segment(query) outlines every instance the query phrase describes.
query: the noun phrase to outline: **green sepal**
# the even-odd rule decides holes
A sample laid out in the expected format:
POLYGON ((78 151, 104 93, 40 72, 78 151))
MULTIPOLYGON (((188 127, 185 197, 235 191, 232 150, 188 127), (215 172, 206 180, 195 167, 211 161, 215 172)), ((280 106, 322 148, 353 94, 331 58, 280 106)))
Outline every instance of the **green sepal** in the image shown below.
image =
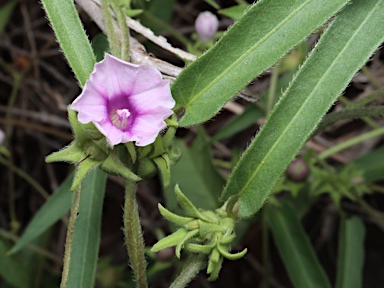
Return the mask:
POLYGON ((208 279, 209 281, 213 281, 217 279, 222 266, 223 259, 224 258, 220 257, 218 262, 213 262, 209 261, 208 267, 207 272, 208 274, 210 273, 210 276, 208 279), (210 272, 209 273, 208 270, 209 268, 210 270, 210 272))
POLYGON ((200 253, 204 254, 209 255, 216 245, 215 244, 215 243, 204 245, 192 243, 188 243, 185 245, 185 249, 191 252, 196 253, 200 253))
POLYGON ((177 201, 180 205, 182 209, 188 217, 197 218, 202 220, 209 221, 210 220, 201 213, 198 210, 192 203, 181 191, 178 185, 178 183, 175 187, 175 193, 177 200, 177 201))
POLYGON ((170 160, 167 154, 164 153, 158 157, 154 158, 153 160, 157 167, 160 173, 164 188, 168 188, 170 181, 171 174, 170 165, 171 165, 170 160))
POLYGON ((180 240, 177 244, 175 249, 175 253, 177 258, 180 259, 181 254, 181 250, 183 247, 186 241, 187 241, 195 236, 199 233, 199 230, 193 230, 191 231, 190 231, 181 239, 180 240))
POLYGON ((159 156, 163 154, 165 151, 163 146, 163 142, 161 137, 160 134, 159 134, 155 140, 156 141, 152 144, 153 148, 153 149, 150 155, 150 158, 154 158, 159 156))
POLYGON ((134 142, 127 142, 126 144, 125 142, 125 147, 126 147, 128 152, 131 157, 132 163, 134 164, 136 162, 137 158, 137 154, 135 146, 133 143, 134 142))
POLYGON ((139 147, 138 148, 138 155, 139 153, 138 157, 139 159, 143 159, 144 157, 148 156, 150 152, 151 152, 153 147, 151 146, 153 145, 147 145, 149 146, 139 147))
POLYGON ((225 244, 229 244, 236 238, 236 234, 234 233, 228 235, 224 235, 220 241, 220 243, 225 244))
POLYGON ((120 175, 127 179, 131 180, 132 181, 137 182, 141 180, 142 179, 131 171, 116 158, 113 154, 114 153, 110 153, 107 157, 102 163, 100 167, 107 172, 112 173, 116 175, 120 175))
POLYGON ((150 251, 153 252, 157 252, 164 249, 169 247, 176 246, 185 236, 188 232, 188 230, 184 228, 180 228, 175 232, 164 238, 160 240, 152 247, 150 251))
POLYGON ((209 256, 209 261, 207 269, 207 273, 210 274, 214 270, 214 266, 223 258, 220 255, 220 254, 216 247, 212 250, 210 257, 209 256))
POLYGON ((213 233, 219 232, 224 233, 225 231, 223 227, 219 224, 211 223, 199 220, 199 227, 200 235, 205 237, 206 236, 213 233))
POLYGON ((233 254, 228 252, 228 246, 224 247, 224 245, 219 245, 221 244, 217 245, 217 248, 222 256, 230 260, 237 260, 243 257, 247 252, 247 248, 246 247, 243 251, 236 253, 233 254))
POLYGON ((45 160, 46 163, 59 162, 78 163, 86 158, 87 156, 83 149, 81 149, 78 145, 77 146, 75 141, 74 140, 71 144, 56 152, 54 152, 46 157, 45 160))
POLYGON ((7 157, 11 157, 9 156, 11 155, 9 150, 4 146, 0 146, 0 154, 1 154, 7 157))
POLYGON ((148 178, 153 176, 156 175, 157 171, 157 167, 153 160, 148 157, 147 157, 140 159, 138 162, 138 168, 137 172, 140 177, 144 178, 148 178))
POLYGON ((100 162, 92 159, 90 158, 86 158, 85 160, 81 161, 78 165, 76 173, 70 189, 71 193, 72 192, 76 191, 80 185, 87 174, 94 168, 100 164, 100 162))
POLYGON ((166 148, 171 146, 174 140, 175 135, 177 128, 175 127, 169 127, 168 129, 162 138, 163 143, 163 147, 167 147, 166 148))
POLYGON ((162 216, 168 220, 169 221, 179 226, 183 226, 192 221, 194 221, 194 219, 193 218, 185 217, 180 216, 175 214, 171 212, 165 208, 160 204, 158 204, 158 208, 162 216))

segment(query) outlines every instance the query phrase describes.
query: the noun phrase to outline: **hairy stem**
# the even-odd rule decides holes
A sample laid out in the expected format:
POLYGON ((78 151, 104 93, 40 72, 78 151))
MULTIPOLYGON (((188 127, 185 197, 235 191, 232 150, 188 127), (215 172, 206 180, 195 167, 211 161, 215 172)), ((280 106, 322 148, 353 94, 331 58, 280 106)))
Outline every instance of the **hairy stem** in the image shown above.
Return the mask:
POLYGON ((121 33, 121 59, 127 61, 129 61, 130 47, 129 32, 129 28, 126 21, 126 18, 120 6, 118 5, 117 0, 112 0, 111 3, 113 9, 115 13, 117 20, 121 33))
POLYGON ((124 212, 124 229, 125 241, 127 248, 130 264, 133 271, 135 282, 136 280, 136 287, 141 288, 147 288, 146 269, 146 263, 144 251, 144 241, 141 228, 138 207, 136 200, 136 183, 127 179, 125 187, 126 191, 125 197, 124 212))
POLYGON ((65 249, 63 264, 63 268, 62 277, 61 281, 60 288, 66 288, 67 286, 68 277, 70 265, 70 257, 72 245, 72 241, 75 227, 75 224, 79 208, 80 200, 81 188, 81 184, 78 189, 75 192, 74 198, 73 202, 69 221, 68 226, 66 238, 65 249))
POLYGON ((207 260, 205 255, 199 254, 191 254, 184 265, 182 270, 178 276, 171 285, 170 288, 183 288, 187 286, 197 275, 201 270, 205 268, 207 264, 207 260))
POLYGON ((374 106, 372 107, 368 107, 353 109, 347 109, 340 111, 331 113, 325 116, 315 131, 312 136, 314 136, 320 133, 337 122, 343 120, 349 120, 362 118, 367 117, 384 117, 384 106, 374 106))
POLYGON ((108 39, 112 55, 116 56, 116 57, 120 58, 121 56, 119 48, 118 39, 114 27, 112 19, 111 11, 109 5, 109 1, 107 0, 102 0, 101 6, 102 8, 104 20, 107 32, 108 39))

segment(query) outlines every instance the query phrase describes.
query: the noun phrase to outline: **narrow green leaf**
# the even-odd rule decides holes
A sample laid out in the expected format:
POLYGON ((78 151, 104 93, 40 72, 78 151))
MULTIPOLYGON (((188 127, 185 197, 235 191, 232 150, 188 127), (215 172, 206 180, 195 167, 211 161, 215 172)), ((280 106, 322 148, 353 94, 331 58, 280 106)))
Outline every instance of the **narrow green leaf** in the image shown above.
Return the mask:
POLYGON ((215 1, 216 0, 203 0, 214 8, 217 9, 221 8, 220 7, 215 1))
POLYGON ((249 4, 241 4, 227 8, 219 10, 218 12, 223 15, 233 19, 237 19, 241 17, 244 12, 249 6, 249 4))
POLYGON ((68 61, 81 86, 83 86, 90 75, 96 62, 94 53, 81 23, 73 1, 74 0, 41 0, 43 5, 62 50, 68 61))
POLYGON ((80 199, 79 213, 76 220, 72 243, 71 257, 67 287, 94 287, 94 282, 95 278, 98 255, 100 239, 101 219, 107 174, 98 169, 94 169, 88 174, 83 181, 80 199))
POLYGON ((266 209, 268 225, 272 232, 273 238, 289 276, 295 288, 326 288, 331 286, 327 277, 318 260, 307 236, 301 224, 298 216, 294 208, 285 202, 279 208, 268 205, 266 209))
POLYGON ((222 201, 234 195, 240 195, 240 217, 249 217, 258 211, 262 206, 281 175, 298 152, 321 119, 345 88, 352 77, 384 39, 384 29, 379 28, 384 25, 384 2, 358 0, 347 6, 335 19, 323 36, 297 75, 284 95, 275 107, 255 139, 236 166, 222 195, 222 201))
POLYGON ((166 248, 170 247, 175 246, 187 235, 188 231, 188 230, 184 228, 180 228, 175 232, 160 240, 151 248, 151 252, 157 252, 166 248))
MULTIPOLYGON (((165 191, 165 195, 167 206, 169 209, 179 214, 183 213, 181 209, 179 208, 175 197, 174 188, 176 184, 179 184, 183 191, 183 194, 198 208, 210 210, 215 209, 219 207, 218 196, 224 185, 224 181, 215 169, 209 159, 206 155, 209 155, 209 146, 200 146, 200 148, 190 149, 181 140, 176 140, 175 146, 180 149, 182 156, 178 162, 175 165, 171 166, 171 181, 169 186, 165 191)), ((208 141, 206 139, 200 141, 208 141)))
POLYGON ((177 225, 178 226, 183 226, 190 222, 194 220, 193 218, 180 216, 171 212, 165 208, 160 204, 158 204, 158 208, 162 216, 168 220, 169 221, 177 225))
POLYGON ((18 2, 14 0, 12 1, 11 1, 2 7, 0 9, 0 35, 3 32, 10 18, 15 7, 17 3, 18 2))
POLYGON ((218 132, 218 133, 213 136, 211 140, 214 141, 218 141, 225 138, 232 136, 237 133, 242 131, 256 123, 256 121, 262 117, 264 113, 254 105, 250 105, 245 109, 243 113, 239 114, 230 121, 223 126, 218 132))
POLYGON ((364 250, 365 228, 363 222, 360 218, 356 217, 349 219, 342 217, 339 233, 338 262, 337 271, 336 288, 358 288, 362 287, 362 279, 364 259, 364 250))
POLYGON ((45 163, 59 162, 78 163, 85 159, 87 155, 86 154, 83 150, 82 148, 78 147, 75 143, 74 141, 67 146, 58 151, 52 153, 45 158, 45 163))
POLYGON ((10 255, 17 252, 35 239, 50 228, 54 224, 70 210, 72 195, 73 195, 70 191, 71 184, 73 180, 73 174, 71 174, 48 199, 44 204, 38 211, 34 216, 17 243, 15 244, 9 252, 10 255))
POLYGON ((346 4, 349 0, 262 0, 253 5, 228 31, 218 42, 217 44, 201 57, 186 68, 175 81, 172 87, 172 94, 176 101, 176 109, 185 109, 185 114, 178 123, 182 126, 188 126, 204 122, 212 117, 223 107, 225 103, 237 94, 242 88, 275 63, 291 49, 298 44, 346 4))
MULTIPOLYGON (((12 285, 12 287, 22 288, 26 287, 30 287, 29 282, 30 284, 30 279, 28 279, 28 271, 22 263, 26 264, 25 262, 19 261, 14 257, 16 256, 11 256, 7 255, 8 245, 0 238, 0 279, 3 279, 7 283, 12 285)), ((1 282, 0 282, 0 283, 5 284, 1 282)))

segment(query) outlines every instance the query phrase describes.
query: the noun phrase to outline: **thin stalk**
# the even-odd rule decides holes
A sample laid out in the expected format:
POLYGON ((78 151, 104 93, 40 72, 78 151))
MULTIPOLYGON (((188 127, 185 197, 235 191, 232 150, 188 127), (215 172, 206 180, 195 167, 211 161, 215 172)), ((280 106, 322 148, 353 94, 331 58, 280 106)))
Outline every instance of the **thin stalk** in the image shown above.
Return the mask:
MULTIPOLYGON (((15 71, 11 71, 14 81, 11 93, 8 102, 6 114, 5 132, 5 136, 4 145, 10 152, 9 159, 10 167, 13 162, 13 155, 10 143, 11 143, 12 133, 12 127, 11 122, 12 112, 15 105, 18 92, 20 88, 22 78, 23 78, 22 74, 15 71)), ((14 232, 18 231, 19 225, 16 214, 15 201, 14 194, 15 186, 15 182, 14 175, 12 169, 8 169, 8 193, 9 213, 11 230, 14 232)))
MULTIPOLYGON (((371 119, 367 117, 363 117, 362 120, 372 128, 374 129, 379 127, 378 124, 371 119)), ((346 110, 352 109, 348 106, 351 104, 351 101, 346 98, 347 97, 341 96, 339 98, 340 102, 341 102, 346 105, 346 109, 345 107, 346 110)))
POLYGON ((107 30, 109 44, 112 55, 116 56, 116 57, 120 58, 121 56, 119 48, 118 39, 114 27, 112 19, 111 11, 109 5, 109 1, 107 0, 102 0, 101 3, 105 25, 107 30))
POLYGON ((371 93, 363 98, 353 102, 348 100, 344 96, 339 99, 342 101, 342 102, 347 104, 348 105, 344 108, 347 109, 351 109, 360 108, 372 102, 384 97, 384 88, 381 88, 371 93))
MULTIPOLYGON (((362 118, 367 117, 384 117, 384 106, 371 106, 373 107, 368 107, 353 109, 346 109, 336 112, 331 113, 325 116, 315 131, 312 135, 312 137, 324 131, 327 127, 331 126, 337 122, 343 120, 349 120, 362 118)), ((378 126, 375 122, 375 126, 378 126)), ((375 127, 373 128, 379 128, 375 127)))
MULTIPOLYGON (((35 253, 54 261, 59 264, 61 264, 62 260, 58 257, 52 253, 36 245, 30 243, 25 246, 32 251, 36 252, 35 253)), ((19 239, 19 237, 8 231, 1 228, 0 229, 0 237, 4 238, 5 239, 12 240, 13 242, 17 242, 19 239)))
POLYGON ((334 146, 327 150, 319 154, 319 159, 325 159, 332 155, 337 153, 350 147, 366 140, 383 135, 384 135, 384 127, 381 127, 353 138, 334 146))
POLYGON ((20 176, 22 178, 28 183, 37 191, 39 192, 41 196, 45 199, 47 199, 49 196, 48 192, 36 181, 34 179, 21 169, 15 166, 8 160, 7 160, 1 156, 0 157, 0 164, 3 164, 4 166, 8 166, 9 169, 13 172, 20 176))
POLYGON ((113 9, 116 15, 117 21, 120 28, 121 34, 121 59, 127 61, 131 60, 130 59, 130 51, 129 28, 126 21, 126 18, 121 8, 118 4, 116 0, 112 0, 111 3, 113 9))
POLYGON ((126 178, 125 189, 124 218, 124 231, 125 241, 129 258, 130 265, 133 271, 135 282, 136 280, 136 287, 141 288, 147 288, 146 269, 146 263, 144 251, 144 241, 140 221, 138 207, 136 200, 136 183, 127 179, 126 178))
POLYGON ((272 72, 269 89, 268 91, 267 104, 267 108, 266 106, 267 111, 266 111, 268 115, 270 111, 271 111, 276 101, 276 90, 278 77, 280 69, 280 65, 281 64, 277 63, 272 72))
POLYGON ((205 268, 207 264, 207 260, 205 255, 199 254, 190 254, 183 267, 181 272, 173 282, 170 287, 171 288, 183 288, 187 286, 197 275, 201 270, 205 268))
POLYGON ((68 275, 69 275, 70 262, 73 236, 77 217, 79 208, 80 200, 81 188, 81 184, 78 189, 75 192, 74 198, 73 202, 69 221, 68 226, 66 238, 65 249, 63 263, 63 268, 62 277, 61 281, 60 288, 67 288, 68 275))

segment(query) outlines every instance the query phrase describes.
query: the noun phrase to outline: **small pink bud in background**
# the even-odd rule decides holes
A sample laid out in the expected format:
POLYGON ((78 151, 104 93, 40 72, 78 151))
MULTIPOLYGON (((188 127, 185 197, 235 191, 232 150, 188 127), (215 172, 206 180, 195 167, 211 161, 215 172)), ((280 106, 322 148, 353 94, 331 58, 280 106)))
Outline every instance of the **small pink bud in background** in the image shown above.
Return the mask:
POLYGON ((195 27, 198 34, 200 38, 203 42, 208 42, 218 30, 219 22, 216 16, 210 12, 206 11, 199 14, 195 22, 195 27))
POLYGON ((295 182, 300 182, 306 180, 309 174, 309 168, 307 164, 301 159, 295 159, 290 165, 287 169, 287 175, 289 179, 295 182))
POLYGON ((0 145, 4 142, 5 136, 5 132, 4 134, 3 130, 0 129, 0 145))
POLYGON ((86 83, 82 92, 72 104, 70 108, 78 112, 78 121, 84 124, 92 122, 96 127, 106 138, 110 146, 128 142, 135 141, 136 146, 145 146, 153 143, 162 129, 166 128, 166 124, 164 120, 173 114, 172 108, 174 107, 175 103, 170 91, 170 85, 168 81, 162 79, 161 73, 155 68, 150 66, 141 66, 126 62, 106 53, 104 60, 96 64, 92 73, 86 83))

